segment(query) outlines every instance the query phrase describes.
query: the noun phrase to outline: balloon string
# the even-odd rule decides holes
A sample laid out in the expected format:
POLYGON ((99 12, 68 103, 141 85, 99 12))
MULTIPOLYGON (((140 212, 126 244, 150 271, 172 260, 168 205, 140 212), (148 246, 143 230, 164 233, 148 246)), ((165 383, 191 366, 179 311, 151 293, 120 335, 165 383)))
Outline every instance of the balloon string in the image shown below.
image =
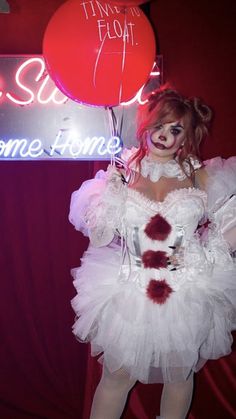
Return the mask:
MULTIPOLYGON (((117 127, 117 121, 115 116, 114 111, 112 107, 107 107, 108 117, 109 128, 111 136, 112 139, 115 135, 116 137, 117 127)), ((115 153, 111 153, 110 163, 113 167, 115 165, 114 154, 115 153)))
MULTIPOLYGON (((119 122, 119 121, 116 116, 113 108, 111 107, 107 107, 105 108, 107 111, 108 117, 108 121, 111 138, 118 137, 120 140, 122 146, 121 132, 123 127, 123 112, 122 115, 120 123, 120 129, 118 128, 119 122)), ((114 152, 112 152, 111 155, 110 163, 111 165, 115 165, 115 162, 116 160, 114 152)))

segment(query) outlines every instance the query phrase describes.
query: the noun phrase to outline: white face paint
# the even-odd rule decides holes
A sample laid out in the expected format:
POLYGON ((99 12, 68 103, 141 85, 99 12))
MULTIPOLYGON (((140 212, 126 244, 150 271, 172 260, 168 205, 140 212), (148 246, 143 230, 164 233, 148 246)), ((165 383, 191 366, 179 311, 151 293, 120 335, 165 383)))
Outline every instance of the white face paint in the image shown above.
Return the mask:
POLYGON ((147 138, 147 146, 149 151, 149 155, 151 159, 162 161, 167 161, 173 158, 175 154, 183 143, 185 136, 185 132, 183 123, 182 118, 181 120, 175 121, 169 123, 159 124, 150 132, 147 138))

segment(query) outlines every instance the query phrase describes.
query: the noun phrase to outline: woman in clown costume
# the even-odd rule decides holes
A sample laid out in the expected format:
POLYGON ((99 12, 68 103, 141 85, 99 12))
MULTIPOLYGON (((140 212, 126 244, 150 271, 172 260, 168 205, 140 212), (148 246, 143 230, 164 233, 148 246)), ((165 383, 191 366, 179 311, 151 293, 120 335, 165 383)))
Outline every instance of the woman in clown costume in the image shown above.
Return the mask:
POLYGON ((234 256, 236 245, 236 157, 225 160, 217 158, 204 162, 199 158, 199 145, 207 134, 213 112, 199 98, 188 98, 171 89, 163 88, 151 94, 146 105, 139 107, 137 137, 140 147, 124 151, 118 167, 109 166, 107 172, 99 171, 94 179, 86 181, 72 196, 69 219, 76 229, 89 237, 90 244, 82 259, 81 267, 73 270, 74 284, 78 293, 71 302, 77 316, 72 331, 80 341, 90 342, 93 356, 100 354, 99 360, 103 365, 103 373, 94 397, 90 419, 118 419, 122 414, 128 393, 137 380, 143 383, 163 383, 160 411, 161 419, 182 419, 186 417, 191 402, 193 386, 193 375, 210 359, 216 359, 230 353, 232 341, 231 331, 236 327, 236 266, 234 256))

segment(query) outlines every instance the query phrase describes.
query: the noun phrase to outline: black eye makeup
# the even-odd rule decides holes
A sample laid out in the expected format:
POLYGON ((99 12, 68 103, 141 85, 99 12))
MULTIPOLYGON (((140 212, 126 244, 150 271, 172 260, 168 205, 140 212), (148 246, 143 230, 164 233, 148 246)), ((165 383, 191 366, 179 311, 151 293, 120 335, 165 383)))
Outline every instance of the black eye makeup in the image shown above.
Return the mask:
POLYGON ((163 124, 159 124, 153 128, 153 132, 157 131, 162 128, 163 128, 163 124))
POLYGON ((171 134, 175 136, 179 135, 182 131, 181 129, 174 127, 170 129, 171 134))
POLYGON ((179 123, 175 124, 177 125, 173 125, 170 127, 170 131, 172 135, 177 136, 183 131, 184 127, 179 123))
MULTIPOLYGON (((172 125, 171 124, 167 131, 167 132, 169 131, 174 137, 178 136, 184 129, 184 128, 178 121, 176 124, 172 125)), ((157 132, 165 126, 165 124, 159 123, 153 128, 152 133, 153 135, 156 131, 157 132)))

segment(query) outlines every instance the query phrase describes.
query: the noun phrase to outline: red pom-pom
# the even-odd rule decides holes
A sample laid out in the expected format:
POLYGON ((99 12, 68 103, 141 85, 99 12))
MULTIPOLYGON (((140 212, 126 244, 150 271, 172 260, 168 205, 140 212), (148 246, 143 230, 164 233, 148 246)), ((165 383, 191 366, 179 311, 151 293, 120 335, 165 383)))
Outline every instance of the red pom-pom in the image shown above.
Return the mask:
POLYGON ((164 304, 167 299, 173 291, 171 287, 166 283, 165 279, 161 280, 157 280, 151 279, 149 283, 146 292, 147 290, 147 295, 154 303, 163 304, 164 304))
POLYGON ((166 268, 168 259, 167 255, 165 251, 159 251, 147 250, 149 251, 145 251, 142 256, 142 261, 144 265, 145 268, 153 268, 157 269, 162 268, 166 268))
POLYGON ((162 241, 166 239, 170 233, 171 231, 171 226, 160 214, 156 214, 156 215, 152 217, 150 221, 146 226, 145 230, 144 230, 148 237, 152 239, 153 240, 158 240, 162 241))

